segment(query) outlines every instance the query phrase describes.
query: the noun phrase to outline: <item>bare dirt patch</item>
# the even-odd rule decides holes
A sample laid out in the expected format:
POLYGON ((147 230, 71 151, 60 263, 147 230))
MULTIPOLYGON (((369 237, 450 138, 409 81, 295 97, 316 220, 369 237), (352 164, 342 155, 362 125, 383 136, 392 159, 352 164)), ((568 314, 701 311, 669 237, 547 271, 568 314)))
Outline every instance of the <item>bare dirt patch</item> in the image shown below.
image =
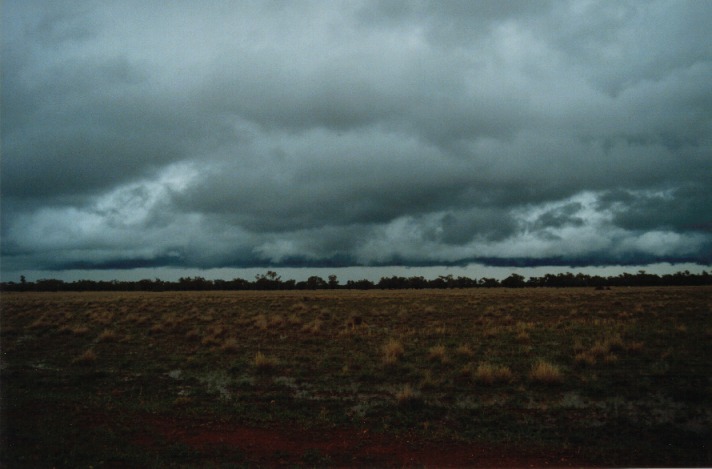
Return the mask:
POLYGON ((221 460, 232 452, 240 462, 267 467, 293 466, 304 464, 321 466, 434 467, 574 467, 589 466, 575 455, 549 451, 543 448, 521 447, 512 448, 499 445, 479 443, 428 441, 417 435, 408 433, 398 436, 381 434, 365 429, 336 428, 332 429, 305 429, 296 425, 282 424, 264 428, 259 428, 226 423, 152 416, 145 416, 142 423, 145 430, 135 442, 144 447, 154 446, 157 438, 186 445, 209 461, 211 454, 220 454, 221 460))

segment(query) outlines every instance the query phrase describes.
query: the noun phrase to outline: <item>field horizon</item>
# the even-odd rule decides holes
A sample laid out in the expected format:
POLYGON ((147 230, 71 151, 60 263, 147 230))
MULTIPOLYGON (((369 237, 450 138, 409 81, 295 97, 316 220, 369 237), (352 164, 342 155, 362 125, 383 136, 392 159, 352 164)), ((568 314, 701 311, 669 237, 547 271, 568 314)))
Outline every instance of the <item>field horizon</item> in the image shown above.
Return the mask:
POLYGON ((3 293, 0 338, 2 345, 2 464, 13 467, 104 465, 109 467, 300 466, 712 466, 712 287, 697 287, 631 287, 627 288, 387 290, 3 293))

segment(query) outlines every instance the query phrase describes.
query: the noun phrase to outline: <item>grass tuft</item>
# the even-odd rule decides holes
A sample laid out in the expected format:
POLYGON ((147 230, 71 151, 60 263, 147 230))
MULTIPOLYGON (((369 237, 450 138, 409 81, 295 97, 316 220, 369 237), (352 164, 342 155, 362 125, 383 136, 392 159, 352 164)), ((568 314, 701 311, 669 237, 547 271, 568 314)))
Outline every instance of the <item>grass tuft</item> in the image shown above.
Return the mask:
POLYGON ((405 384, 400 390, 396 392, 395 397, 398 404, 400 406, 408 407, 420 404, 422 403, 422 399, 419 393, 412 388, 409 384, 405 384))
POLYGON ((492 385, 496 383, 508 383, 512 381, 514 376, 510 368, 505 366, 498 366, 485 362, 480 364, 479 364, 473 375, 475 381, 481 384, 492 385))
POLYGON ((276 366, 278 362, 275 358, 266 356, 265 354, 258 350, 253 360, 254 365, 257 371, 264 372, 272 370, 276 366))
POLYGON ((391 365, 396 363, 400 357, 404 354, 404 348, 401 342, 397 339, 391 338, 387 343, 383 345, 382 349, 383 355, 383 363, 387 365, 391 365))
POLYGON ((79 356, 74 359, 73 362, 80 365, 90 365, 96 362, 97 358, 96 352, 92 349, 88 349, 79 356))
POLYGON ((530 378, 533 382, 544 384, 557 384, 563 382, 563 376, 558 366, 544 360, 540 360, 531 367, 530 378))
POLYGON ((429 359, 433 360, 437 360, 444 364, 448 361, 447 353, 445 345, 438 345, 430 348, 428 354, 429 359))

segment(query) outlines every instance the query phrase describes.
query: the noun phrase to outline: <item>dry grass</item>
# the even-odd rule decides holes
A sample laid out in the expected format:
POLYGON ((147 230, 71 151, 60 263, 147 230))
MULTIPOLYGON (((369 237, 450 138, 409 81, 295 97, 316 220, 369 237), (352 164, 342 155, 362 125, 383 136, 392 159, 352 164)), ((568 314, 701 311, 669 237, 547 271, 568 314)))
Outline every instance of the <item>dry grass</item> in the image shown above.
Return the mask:
POLYGON ((443 345, 432 346, 428 351, 428 355, 429 359, 434 360, 440 361, 442 364, 447 363, 448 360, 446 347, 443 345))
POLYGON ((97 339, 100 342, 114 342, 118 340, 118 334, 112 330, 108 329, 105 329, 105 330, 101 332, 97 339))
POLYGON ((265 372, 273 369, 278 363, 277 359, 273 357, 269 357, 260 351, 258 351, 253 359, 253 363, 257 371, 265 372))
POLYGON ((510 368, 505 366, 499 366, 486 362, 479 364, 473 375, 475 381, 481 384, 492 385, 496 383, 507 383, 513 380, 514 376, 510 368))
POLYGON ((402 406, 409 406, 421 402, 421 398, 420 394, 411 387, 410 384, 405 384, 401 389, 396 392, 395 397, 398 404, 402 406))
POLYGON ((221 350, 225 352, 237 352, 239 349, 239 344, 237 340, 237 339, 231 337, 225 340, 220 347, 221 350))
POLYGON ((595 355, 594 355, 589 352, 580 352, 575 355, 574 360, 577 365, 584 366, 591 366, 595 365, 597 360, 595 355))
POLYGON ((404 354, 404 347, 402 343, 396 339, 392 338, 382 346, 383 359, 383 363, 387 365, 391 365, 396 363, 400 357, 404 354))
POLYGON ((260 330, 262 331, 266 331, 269 327, 269 323, 267 318, 265 314, 260 314, 255 317, 253 322, 255 327, 260 330))
POLYGON ((462 344, 456 348, 455 353, 460 356, 467 357, 473 357, 474 353, 470 346, 467 344, 462 344))
POLYGON ((94 350, 90 348, 85 351, 80 355, 73 360, 73 364, 74 363, 81 365, 90 365, 96 362, 97 358, 97 354, 94 350))
POLYGON ((301 329, 302 332, 313 334, 317 334, 321 332, 322 326, 323 323, 321 319, 317 318, 308 323, 303 325, 301 329))
POLYGON ((557 384, 563 382, 563 376, 558 366, 544 360, 538 360, 532 367, 530 374, 530 378, 533 382, 545 384, 557 384))

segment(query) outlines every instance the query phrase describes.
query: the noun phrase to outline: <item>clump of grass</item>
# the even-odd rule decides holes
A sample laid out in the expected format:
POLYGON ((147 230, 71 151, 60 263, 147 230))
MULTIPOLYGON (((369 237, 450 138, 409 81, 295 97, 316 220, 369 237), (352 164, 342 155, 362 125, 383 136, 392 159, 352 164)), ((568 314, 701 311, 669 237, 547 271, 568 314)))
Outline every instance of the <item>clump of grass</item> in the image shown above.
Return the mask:
POLYGON ((288 316, 287 320, 288 324, 293 326, 297 326, 301 325, 303 321, 302 320, 297 313, 293 313, 288 316))
POLYGON ((530 379, 534 382, 545 384, 557 384, 563 382, 563 376, 558 366, 544 360, 538 360, 532 367, 530 374, 530 379))
POLYGON ((108 325, 112 323, 114 319, 114 314, 109 311, 94 311, 90 313, 89 317, 91 321, 101 325, 108 325))
POLYGON ((418 405, 422 403, 422 399, 419 393, 412 388, 410 384, 406 384, 399 390, 395 393, 395 398, 399 406, 408 407, 418 405))
POLYGON ((239 349, 239 345, 237 339, 231 337, 225 340, 220 347, 221 350, 225 352, 237 352, 239 349))
POLYGON ((513 381, 513 374, 510 368, 505 366, 499 366, 486 362, 479 364, 473 375, 475 381, 481 384, 491 385, 497 383, 507 383, 513 381))
POLYGON ((80 355, 73 360, 73 364, 74 363, 81 365, 89 365, 95 363, 97 359, 97 355, 95 351, 90 348, 85 351, 80 355))
POLYGON ((596 364, 596 356, 589 352, 580 352, 574 355, 574 362, 579 365, 584 366, 592 366, 596 364))
POLYGON ((82 325, 75 325, 73 326, 63 326, 60 330, 60 332, 65 333, 72 333, 72 334, 80 336, 81 335, 85 335, 90 330, 89 327, 82 325))
POLYGON ((431 389, 436 387, 437 383, 435 379, 433 378, 432 373, 430 370, 424 370, 422 379, 420 383, 420 388, 423 389, 431 389))
POLYGON ((290 307, 290 311, 295 313, 304 312, 308 310, 308 308, 306 304, 302 302, 299 302, 294 304, 290 307))
POLYGON ((285 321, 282 315, 276 314, 269 319, 269 327, 274 328, 280 328, 284 325, 285 321))
POLYGON ((200 336, 200 332, 197 328, 193 328, 186 332, 185 337, 187 339, 192 340, 196 340, 201 337, 200 336))
POLYGON ((588 352, 580 352, 575 355, 574 360, 577 365, 584 366, 592 366, 596 364, 596 356, 588 352))
POLYGON ((37 319, 30 324, 28 328, 35 329, 42 329, 47 328, 53 325, 53 322, 49 319, 47 315, 43 315, 37 319))
POLYGON ((618 361, 618 356, 612 353, 608 353, 604 358, 604 363, 609 364, 610 364, 614 363, 618 361))
POLYGON ((642 351, 644 347, 644 342, 640 341, 632 341, 634 342, 629 342, 626 347, 627 352, 632 353, 638 353, 642 351))
POLYGON ((401 342, 397 339, 391 338, 387 343, 383 345, 382 349, 383 355, 383 363, 387 365, 395 364, 398 360, 404 353, 404 348, 401 342))
POLYGON ((529 334, 526 330, 522 330, 517 333, 516 337, 516 341, 521 344, 525 344, 530 342, 530 338, 529 334))
POLYGON ((483 336, 486 338, 493 338, 502 333, 502 328, 498 326, 490 326, 483 332, 483 336))
POLYGON ((576 338, 574 341, 573 346, 573 352, 578 353, 582 352, 587 349, 586 348, 583 344, 582 340, 580 338, 576 338))
POLYGON ((304 325, 301 330, 304 332, 314 334, 318 334, 321 330, 322 324, 322 320, 318 318, 315 318, 314 320, 304 325))
POLYGON ((448 360, 446 348, 444 345, 439 345, 431 347, 428 352, 428 355, 431 360, 438 360, 443 364, 447 362, 448 360))
POLYGON ((105 330, 101 332, 97 339, 100 342, 114 342, 118 340, 118 336, 114 331, 109 329, 105 329, 105 330))
POLYGON ((347 323, 347 327, 352 330, 362 325, 363 324, 363 320, 362 316, 358 315, 353 315, 348 319, 347 323))
POLYGON ((257 371, 262 372, 266 372, 271 370, 277 365, 277 361, 274 357, 269 357, 260 351, 258 351, 253 359, 253 363, 257 371))
POLYGON ((258 329, 262 331, 266 331, 269 327, 269 323, 267 317, 263 314, 258 314, 254 319, 254 326, 258 329))
POLYGON ((456 348, 455 353, 458 355, 466 357, 470 357, 474 356, 474 353, 468 344, 462 344, 456 348))

